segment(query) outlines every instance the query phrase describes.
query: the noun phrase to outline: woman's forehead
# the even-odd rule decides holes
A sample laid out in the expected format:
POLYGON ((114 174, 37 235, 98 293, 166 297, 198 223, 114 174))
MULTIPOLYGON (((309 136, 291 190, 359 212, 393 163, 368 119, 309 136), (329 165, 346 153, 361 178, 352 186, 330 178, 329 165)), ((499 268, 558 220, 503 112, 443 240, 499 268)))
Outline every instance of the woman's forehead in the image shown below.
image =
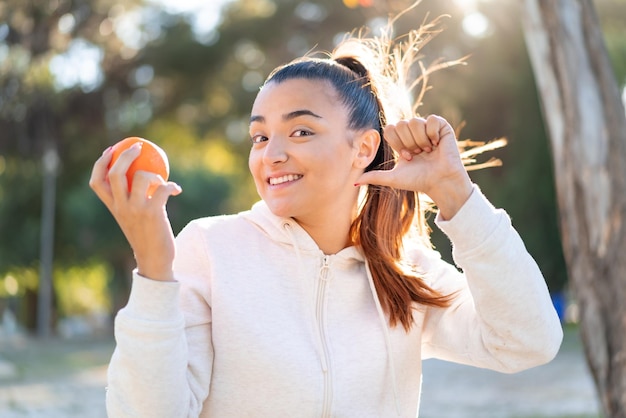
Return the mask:
POLYGON ((339 107, 343 107, 338 95, 335 89, 330 82, 320 79, 295 78, 277 82, 271 81, 263 86, 257 96, 253 105, 253 113, 262 109, 279 107, 324 108, 332 107, 332 111, 337 111, 339 107))

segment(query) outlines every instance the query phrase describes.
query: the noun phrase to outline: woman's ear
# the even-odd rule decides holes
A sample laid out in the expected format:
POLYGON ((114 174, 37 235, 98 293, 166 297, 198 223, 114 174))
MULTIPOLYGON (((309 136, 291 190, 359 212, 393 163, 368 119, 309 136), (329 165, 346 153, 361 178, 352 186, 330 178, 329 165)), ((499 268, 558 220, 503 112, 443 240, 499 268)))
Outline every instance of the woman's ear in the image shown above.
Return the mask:
POLYGON ((357 152, 355 158, 354 163, 357 168, 364 169, 369 166, 376 156, 381 139, 380 134, 376 129, 368 129, 359 134, 355 141, 355 147, 357 152))

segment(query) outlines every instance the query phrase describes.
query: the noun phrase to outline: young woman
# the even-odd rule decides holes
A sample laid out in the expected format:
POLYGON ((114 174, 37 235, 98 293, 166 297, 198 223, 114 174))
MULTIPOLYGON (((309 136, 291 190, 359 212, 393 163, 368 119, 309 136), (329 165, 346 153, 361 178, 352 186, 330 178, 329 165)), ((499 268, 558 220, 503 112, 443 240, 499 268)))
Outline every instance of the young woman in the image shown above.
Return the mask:
POLYGON ((419 407, 422 359, 432 357, 512 373, 547 362, 555 356, 563 334, 542 276, 504 211, 493 207, 469 177, 460 156, 453 129, 441 116, 414 117, 396 92, 402 70, 380 42, 351 40, 326 59, 304 58, 274 70, 258 94, 250 116, 251 147, 248 165, 262 200, 243 213, 194 220, 174 239, 165 208, 167 198, 181 192, 180 187, 148 173, 139 171, 129 194, 124 174, 140 148, 127 149, 109 171, 110 150, 95 163, 90 184, 117 220, 134 251, 137 264, 128 305, 117 314, 115 329, 117 346, 110 364, 107 406, 109 417, 416 417, 419 407), (430 247, 424 217, 426 195, 438 208, 436 223, 452 241, 457 268, 444 262, 430 247), (151 200, 144 197, 149 184, 161 184, 151 200), (395 62, 392 72, 383 64, 395 62))

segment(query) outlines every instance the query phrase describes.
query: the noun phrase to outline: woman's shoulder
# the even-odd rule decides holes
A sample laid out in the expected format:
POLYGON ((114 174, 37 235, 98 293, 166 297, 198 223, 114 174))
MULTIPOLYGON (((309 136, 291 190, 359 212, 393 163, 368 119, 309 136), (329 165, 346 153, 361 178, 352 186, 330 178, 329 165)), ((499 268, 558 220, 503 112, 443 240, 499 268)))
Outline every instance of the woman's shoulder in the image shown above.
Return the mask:
POLYGON ((244 214, 249 211, 242 212, 231 214, 225 214, 208 216, 194 219, 187 224, 184 229, 191 228, 203 230, 207 230, 219 228, 231 228, 236 226, 244 221, 244 214))
POLYGON ((192 220, 181 229, 176 238, 178 242, 191 240, 192 241, 205 240, 210 237, 223 241, 224 238, 235 235, 238 235, 245 231, 247 224, 243 215, 246 212, 242 212, 234 214, 217 215, 198 218, 192 220))

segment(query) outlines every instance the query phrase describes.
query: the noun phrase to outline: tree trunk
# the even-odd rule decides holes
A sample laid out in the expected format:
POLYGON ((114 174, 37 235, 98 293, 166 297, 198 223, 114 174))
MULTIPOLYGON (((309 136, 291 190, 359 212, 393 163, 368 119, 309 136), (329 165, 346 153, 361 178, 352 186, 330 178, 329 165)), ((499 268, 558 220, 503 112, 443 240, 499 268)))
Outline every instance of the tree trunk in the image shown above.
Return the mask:
POLYGON ((39 337, 49 337, 51 332, 53 292, 52 285, 55 216, 56 196, 56 182, 58 163, 58 156, 56 148, 51 140, 46 142, 49 142, 42 158, 43 174, 42 201, 41 231, 40 242, 40 272, 38 293, 37 314, 37 333, 39 337))
POLYGON ((543 112, 552 146, 563 247, 571 286, 580 308, 581 333, 589 366, 594 379, 606 417, 626 417, 626 177, 626 117, 592 0, 524 0, 524 29, 526 41, 542 103, 543 112))

